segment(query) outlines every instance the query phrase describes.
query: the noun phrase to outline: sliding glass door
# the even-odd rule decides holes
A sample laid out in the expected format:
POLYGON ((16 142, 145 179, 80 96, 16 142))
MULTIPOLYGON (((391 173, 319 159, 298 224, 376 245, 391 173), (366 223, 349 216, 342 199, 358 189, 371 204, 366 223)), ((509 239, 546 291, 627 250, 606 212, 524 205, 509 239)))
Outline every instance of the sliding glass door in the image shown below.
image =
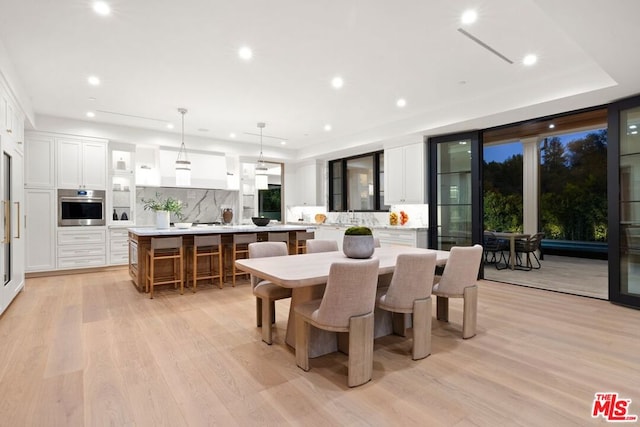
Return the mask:
POLYGON ((608 169, 609 218, 609 273, 609 295, 611 301, 640 308, 640 96, 611 105, 609 113, 610 151, 608 169))
POLYGON ((482 182, 480 176, 482 163, 480 145, 480 137, 478 132, 467 133, 429 138, 430 189, 429 194, 429 248, 447 250, 454 246, 468 246, 482 241, 482 219, 481 198, 482 182))

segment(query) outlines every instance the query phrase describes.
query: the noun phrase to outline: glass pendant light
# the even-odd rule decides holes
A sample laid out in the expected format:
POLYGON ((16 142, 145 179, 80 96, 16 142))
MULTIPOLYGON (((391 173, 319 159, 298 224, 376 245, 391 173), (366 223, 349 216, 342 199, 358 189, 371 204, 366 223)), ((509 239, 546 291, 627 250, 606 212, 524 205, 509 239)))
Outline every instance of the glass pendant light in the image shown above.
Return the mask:
POLYGON ((268 169, 264 161, 262 149, 263 129, 267 124, 260 122, 256 124, 260 130, 260 154, 255 169, 255 181, 256 189, 261 190, 268 189, 268 180, 267 171, 268 169))
POLYGON ((187 154, 185 145, 184 140, 184 116, 187 112, 187 109, 183 108, 178 108, 178 112, 180 112, 182 116, 182 140, 175 166, 176 170, 176 186, 190 186, 191 182, 191 162, 187 160, 187 154))

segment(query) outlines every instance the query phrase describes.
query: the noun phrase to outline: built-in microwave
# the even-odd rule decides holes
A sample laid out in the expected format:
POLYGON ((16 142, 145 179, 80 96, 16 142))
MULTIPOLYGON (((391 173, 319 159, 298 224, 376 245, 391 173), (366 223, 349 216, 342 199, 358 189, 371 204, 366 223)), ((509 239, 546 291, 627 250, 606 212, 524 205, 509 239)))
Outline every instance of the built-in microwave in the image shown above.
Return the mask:
POLYGON ((100 226, 105 225, 105 191, 101 190, 78 190, 58 189, 58 226, 100 226))

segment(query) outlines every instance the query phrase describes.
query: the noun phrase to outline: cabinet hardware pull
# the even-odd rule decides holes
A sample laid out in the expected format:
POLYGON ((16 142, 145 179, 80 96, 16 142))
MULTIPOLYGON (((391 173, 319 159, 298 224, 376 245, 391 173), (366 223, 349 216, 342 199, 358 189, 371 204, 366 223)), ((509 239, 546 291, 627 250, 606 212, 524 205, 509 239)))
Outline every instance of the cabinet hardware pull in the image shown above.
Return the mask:
POLYGON ((21 226, 20 215, 21 217, 20 208, 20 202, 14 202, 16 206, 17 210, 16 214, 17 222, 17 236, 15 236, 18 240, 21 236, 21 226))
POLYGON ((10 129, 6 129, 6 132, 11 134, 12 132, 12 130, 10 129))
POLYGON ((1 243, 5 244, 10 243, 11 232, 10 223, 10 205, 8 200, 2 200, 4 211, 4 235, 3 239, 1 243))

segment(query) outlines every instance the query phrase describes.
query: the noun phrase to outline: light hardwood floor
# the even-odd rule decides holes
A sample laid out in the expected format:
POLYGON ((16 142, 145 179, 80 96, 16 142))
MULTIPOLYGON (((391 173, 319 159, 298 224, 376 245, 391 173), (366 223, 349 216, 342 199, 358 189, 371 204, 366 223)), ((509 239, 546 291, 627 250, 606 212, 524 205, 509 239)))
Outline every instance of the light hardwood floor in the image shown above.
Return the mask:
POLYGON ((133 288, 125 270, 28 279, 26 287, 0 320, 0 426, 121 426, 288 425, 555 426, 579 426, 605 424, 604 420, 590 417, 595 392, 619 392, 621 397, 632 399, 631 413, 640 414, 640 311, 614 305, 604 301, 491 282, 482 282, 479 287, 478 335, 470 340, 461 340, 461 300, 451 300, 449 325, 433 319, 433 355, 419 361, 410 360, 411 341, 393 335, 375 341, 373 381, 351 390, 346 385, 347 356, 338 353, 311 360, 311 371, 305 372, 296 367, 294 352, 283 343, 288 309, 286 301, 276 302, 277 320, 273 346, 265 345, 255 324, 255 304, 248 282, 222 289, 210 286, 184 295, 161 289, 153 301, 133 288))

